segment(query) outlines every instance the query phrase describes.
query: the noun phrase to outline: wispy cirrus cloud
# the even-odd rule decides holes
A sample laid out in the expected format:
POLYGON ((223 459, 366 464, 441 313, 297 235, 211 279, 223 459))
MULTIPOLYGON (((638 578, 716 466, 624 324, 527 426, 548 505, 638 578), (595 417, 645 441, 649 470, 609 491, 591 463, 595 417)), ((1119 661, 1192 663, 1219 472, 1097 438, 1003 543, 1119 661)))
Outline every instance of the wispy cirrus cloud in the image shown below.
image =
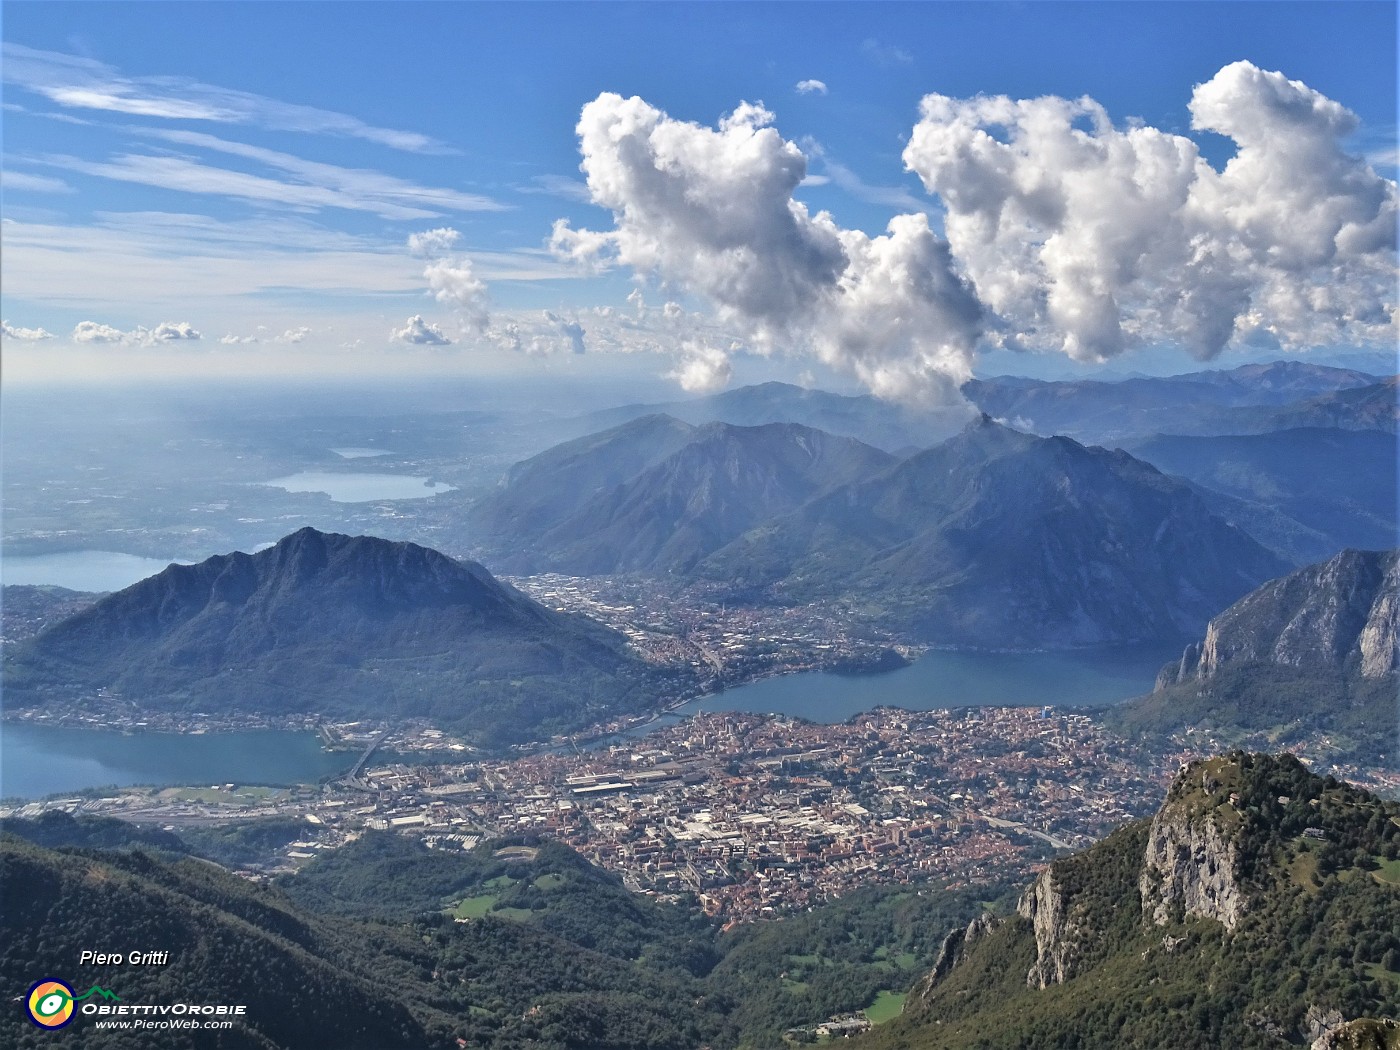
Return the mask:
POLYGON ((126 75, 112 66, 92 59, 8 43, 3 45, 3 81, 42 96, 59 106, 163 119, 196 120, 357 138, 404 151, 422 153, 455 153, 438 140, 416 132, 376 127, 347 114, 277 100, 247 92, 207 84, 185 77, 126 75))
POLYGON ((886 68, 899 65, 907 65, 912 63, 914 57, 906 50, 894 45, 887 45, 874 38, 866 38, 860 46, 861 53, 876 64, 886 68))
MULTIPOLYGON (((56 310, 69 314, 59 324, 66 332, 72 312, 123 321, 128 328, 143 317, 131 315, 137 303, 142 314, 171 316, 197 302, 200 311, 189 318, 202 329, 245 336, 253 319, 270 325, 255 341, 273 343, 273 333, 312 322, 319 342, 326 324, 339 324, 352 316, 371 316, 367 331, 381 332, 391 316, 406 316, 418 307, 402 308, 424 293, 423 269, 406 261, 402 241, 326 229, 306 215, 275 213, 231 221, 184 212, 99 212, 90 223, 4 220, 3 285, 10 317, 24 311, 26 324, 42 323, 55 332, 56 310)), ((473 250, 472 261, 480 280, 508 284, 578 279, 577 273, 541 248, 511 251, 473 250)))
POLYGON ((873 185, 868 183, 849 167, 831 157, 817 140, 807 137, 802 140, 802 146, 807 153, 821 162, 824 174, 806 176, 800 184, 804 186, 834 185, 864 203, 886 206, 908 211, 921 211, 930 215, 938 214, 934 201, 916 195, 904 187, 873 185))
POLYGON ((587 186, 583 181, 572 177, 554 174, 544 174, 532 177, 529 184, 515 186, 517 192, 529 194, 544 194, 582 203, 592 203, 592 198, 587 186))
POLYGON ((0 170, 0 189, 7 191, 16 191, 46 193, 74 193, 73 187, 59 179, 10 170, 0 170))
POLYGON ((100 162, 67 155, 50 155, 33 158, 35 162, 82 174, 191 193, 213 195, 309 210, 335 208, 373 213, 387 219, 420 219, 437 217, 447 212, 499 211, 508 207, 485 196, 442 187, 425 186, 374 170, 344 167, 308 160, 284 152, 236 142, 199 132, 133 129, 142 135, 173 144, 251 160, 276 173, 276 177, 223 167, 181 153, 157 154, 125 153, 100 162))

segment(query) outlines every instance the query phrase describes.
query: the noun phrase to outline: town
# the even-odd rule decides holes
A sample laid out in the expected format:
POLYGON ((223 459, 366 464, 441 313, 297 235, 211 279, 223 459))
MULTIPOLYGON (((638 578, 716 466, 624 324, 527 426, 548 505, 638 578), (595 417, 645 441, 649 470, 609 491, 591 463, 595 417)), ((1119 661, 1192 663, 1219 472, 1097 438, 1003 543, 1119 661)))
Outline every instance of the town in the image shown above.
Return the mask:
MULTIPOLYGON (((744 922, 833 899, 863 885, 939 880, 952 885, 988 883, 1029 871, 1059 851, 1081 847, 1156 804, 1173 767, 1111 738, 1087 716, 1044 708, 981 708, 912 713, 884 708, 836 726, 778 716, 706 712, 643 737, 588 751, 567 747, 508 760, 482 759, 430 729, 414 730, 418 761, 366 766, 323 786, 282 791, 219 784, 199 789, 125 789, 96 798, 57 799, 10 807, 0 815, 33 816, 50 807, 170 827, 289 816, 305 821, 305 833, 262 869, 244 872, 255 879, 297 866, 374 828, 416 835, 435 848, 469 848, 485 837, 554 837, 622 877, 631 889, 669 899, 692 893, 709 913, 729 922, 744 922)), ((334 734, 338 741, 383 742, 387 734, 349 725, 334 734)))

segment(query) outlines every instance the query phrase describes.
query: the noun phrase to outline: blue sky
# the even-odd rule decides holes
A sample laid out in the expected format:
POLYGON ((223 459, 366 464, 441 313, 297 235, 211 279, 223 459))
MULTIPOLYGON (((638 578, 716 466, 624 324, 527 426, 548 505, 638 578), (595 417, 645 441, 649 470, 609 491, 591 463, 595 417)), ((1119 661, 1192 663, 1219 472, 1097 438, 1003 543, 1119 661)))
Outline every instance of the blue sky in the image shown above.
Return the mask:
POLYGON ((29 378, 84 373, 437 372, 637 369, 700 390, 772 376, 858 386, 897 396, 936 396, 969 370, 1129 368, 1385 345, 1394 338, 1394 245, 1374 230, 1394 220, 1397 9, 1391 3, 798 4, 104 3, 4 3, 3 303, 7 372, 29 378), (1091 206, 1157 171, 1135 127, 1154 129, 1153 148, 1186 144, 1218 173, 1261 119, 1268 129, 1232 183, 1181 171, 1139 215, 1133 193, 1101 216, 1091 206), (1096 159, 1069 159, 1042 124, 1063 113, 1096 159), (975 97, 1071 100, 1064 106, 1022 110, 1012 126, 975 97), (1272 239, 1270 224, 1301 209, 1332 225, 1272 239), (1193 89, 1214 84, 1208 127, 1242 127, 1233 136, 1193 126, 1193 89), (1001 158, 955 159, 987 136, 1015 148, 1001 158), (1307 168, 1274 199, 1270 168, 1307 168), (992 205, 974 199, 999 171, 1011 181, 992 205), (574 132, 585 106, 596 102, 591 146, 574 132), (763 104, 722 134, 719 122, 744 102, 763 104), (930 93, 952 101, 931 117, 919 108, 930 93), (639 96, 646 108, 628 111, 603 95, 639 96), (1298 105, 1318 124, 1294 134, 1298 105), (1109 126, 1073 102, 1088 96, 1109 126), (622 135, 638 119, 651 137, 622 135))

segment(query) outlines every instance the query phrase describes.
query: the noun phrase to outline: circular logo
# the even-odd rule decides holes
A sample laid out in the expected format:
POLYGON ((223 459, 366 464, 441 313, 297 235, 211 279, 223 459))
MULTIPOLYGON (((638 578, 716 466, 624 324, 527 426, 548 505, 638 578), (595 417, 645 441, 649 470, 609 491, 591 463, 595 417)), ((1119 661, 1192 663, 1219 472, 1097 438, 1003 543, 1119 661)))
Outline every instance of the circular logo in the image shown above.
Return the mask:
POLYGON ((54 979, 46 979, 35 983, 30 989, 27 999, 27 1008, 30 1019, 37 1025, 46 1029, 57 1029, 65 1026, 72 1021, 74 1013, 74 991, 67 983, 54 979))

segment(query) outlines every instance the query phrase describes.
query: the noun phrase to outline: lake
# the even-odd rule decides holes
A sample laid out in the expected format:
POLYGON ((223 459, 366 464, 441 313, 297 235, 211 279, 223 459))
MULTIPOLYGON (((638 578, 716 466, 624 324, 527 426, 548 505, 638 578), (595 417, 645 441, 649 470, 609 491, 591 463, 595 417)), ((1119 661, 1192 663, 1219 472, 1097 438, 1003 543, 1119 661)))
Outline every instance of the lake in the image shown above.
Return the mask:
POLYGON ((872 675, 807 672, 765 679, 691 701, 646 728, 673 723, 701 711, 736 711, 793 715, 824 723, 837 723, 882 705, 915 711, 968 706, 1070 706, 1107 704, 1150 692, 1160 667, 1180 656, 1181 644, 1157 644, 1109 649, 1021 653, 930 651, 907 667, 872 675))
POLYGON ((452 486, 421 477, 376 473, 339 473, 307 471, 261 483, 295 493, 318 492, 328 495, 332 501, 348 503, 425 498, 454 490, 452 486))
POLYGON ((78 550, 28 556, 6 555, 0 563, 0 579, 6 585, 53 585, 80 591, 113 591, 121 589, 166 569, 172 561, 101 550, 78 550))
MULTIPOLYGON (((703 711, 741 711, 792 715, 832 724, 882 705, 917 710, 971 706, 1072 706, 1110 703, 1150 691, 1159 667, 1178 656, 1181 647, 1156 645, 1087 651, 1013 654, 931 651, 908 667, 879 674, 804 673, 762 680, 693 701, 625 735, 638 736, 703 711)), ((322 752, 317 734, 299 731, 255 730, 203 734, 141 733, 129 735, 108 731, 11 723, 0 726, 0 796, 38 797, 115 784, 307 783, 349 769, 357 754, 322 752)))
POLYGON ((134 733, 13 723, 0 724, 0 797, 34 798, 104 786, 237 783, 286 785, 310 782, 350 769, 358 753, 322 751, 318 734, 305 731, 249 730, 202 734, 134 733))

